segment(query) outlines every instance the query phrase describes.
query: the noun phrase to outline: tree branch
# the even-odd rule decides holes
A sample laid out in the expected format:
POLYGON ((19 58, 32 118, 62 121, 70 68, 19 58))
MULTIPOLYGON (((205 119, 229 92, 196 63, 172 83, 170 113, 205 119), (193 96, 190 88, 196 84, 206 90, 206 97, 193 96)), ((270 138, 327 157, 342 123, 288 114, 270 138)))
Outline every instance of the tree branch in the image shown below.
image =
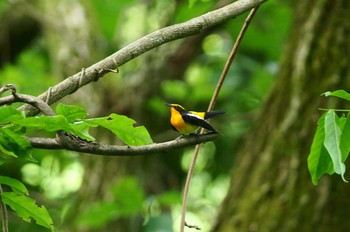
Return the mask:
POLYGON ((30 141, 33 148, 48 149, 52 150, 63 149, 84 153, 100 155, 109 156, 134 156, 143 155, 160 152, 164 152, 178 148, 181 148, 198 144, 214 140, 219 135, 215 133, 209 133, 211 134, 206 134, 187 137, 188 138, 176 139, 171 141, 141 146, 130 146, 108 145, 101 144, 93 142, 88 142, 80 139, 76 137, 72 138, 72 135, 66 134, 66 136, 71 136, 70 141, 77 141, 66 146, 67 145, 61 145, 56 139, 50 138, 31 138, 27 137, 26 139, 30 141))
MULTIPOLYGON (((138 56, 154 48, 171 41, 197 34, 213 26, 235 17, 263 3, 268 0, 239 0, 222 8, 221 8, 192 19, 186 22, 170 26, 156 31, 145 36, 123 48, 110 56, 87 68, 78 73, 67 78, 40 95, 39 98, 48 102, 49 105, 76 91, 83 86, 97 80, 105 74, 114 70, 138 56)), ((28 115, 36 115, 39 111, 30 105, 26 105, 20 108, 23 110, 28 111, 28 115)))
POLYGON ((36 108, 42 112, 46 115, 50 116, 54 116, 55 114, 48 104, 38 97, 25 94, 18 94, 15 85, 11 84, 6 84, 6 85, 0 88, 0 94, 4 93, 6 91, 11 90, 12 95, 0 98, 0 105, 11 104, 15 102, 21 102, 26 103, 36 108))

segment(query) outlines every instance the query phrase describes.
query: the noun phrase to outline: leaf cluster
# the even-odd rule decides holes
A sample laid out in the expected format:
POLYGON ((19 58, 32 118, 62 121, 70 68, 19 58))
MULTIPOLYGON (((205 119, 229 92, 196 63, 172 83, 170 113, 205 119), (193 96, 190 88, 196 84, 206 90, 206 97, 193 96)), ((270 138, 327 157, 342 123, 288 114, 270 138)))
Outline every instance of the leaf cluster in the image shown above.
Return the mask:
POLYGON ((9 106, 0 107, 0 149, 3 153, 14 156, 18 155, 23 156, 27 155, 31 147, 30 142, 23 137, 27 129, 32 129, 49 132, 53 132, 61 130, 65 132, 73 134, 87 141, 95 141, 95 138, 89 133, 89 129, 95 127, 99 126, 109 130, 119 138, 126 144, 132 146, 137 146, 154 143, 153 142, 146 128, 142 126, 135 126, 136 122, 134 120, 122 115, 118 115, 113 113, 106 117, 86 119, 87 113, 82 107, 71 105, 58 104, 56 111, 57 115, 53 116, 48 116, 44 115, 33 117, 26 117, 23 112, 9 106))
POLYGON ((24 221, 31 222, 32 218, 36 223, 36 224, 40 225, 54 231, 54 228, 52 220, 45 206, 38 206, 34 200, 27 195, 29 194, 27 189, 22 182, 12 178, 3 176, 0 176, 0 184, 10 186, 13 192, 1 192, 1 201, 5 204, 11 207, 24 221))
MULTIPOLYGON (((70 105, 58 104, 56 111, 57 115, 51 116, 43 115, 35 117, 26 117, 25 113, 10 106, 6 106, 0 107, 0 151, 10 156, 26 158, 32 160, 31 153, 31 143, 24 137, 27 133, 27 129, 50 132, 62 131, 73 134, 88 141, 95 141, 94 137, 90 135, 89 130, 91 128, 99 126, 109 130, 119 138, 127 145, 134 146, 149 144, 153 142, 146 128, 142 126, 135 126, 135 121, 125 116, 112 113, 111 115, 105 117, 86 119, 87 113, 82 107, 70 105)), ((32 217, 37 224, 53 230, 52 220, 44 206, 39 207, 32 198, 28 197, 28 191, 24 185, 18 180, 8 177, 0 176, 0 184, 8 185, 12 188, 12 192, 1 192, 1 201, 12 208, 25 221, 30 222, 32 217)))
MULTIPOLYGON (((346 170, 345 162, 349 154, 350 148, 350 118, 349 116, 350 110, 344 110, 328 109, 319 119, 317 129, 314 136, 307 162, 312 181, 316 185, 321 177, 325 174, 331 175, 335 173, 341 176, 344 182, 348 182, 344 177, 346 170), (342 111, 341 116, 338 116, 337 111, 342 111)), ((338 91, 324 93, 325 97, 331 96, 340 98, 350 102, 350 94, 343 90, 336 90, 338 91)))

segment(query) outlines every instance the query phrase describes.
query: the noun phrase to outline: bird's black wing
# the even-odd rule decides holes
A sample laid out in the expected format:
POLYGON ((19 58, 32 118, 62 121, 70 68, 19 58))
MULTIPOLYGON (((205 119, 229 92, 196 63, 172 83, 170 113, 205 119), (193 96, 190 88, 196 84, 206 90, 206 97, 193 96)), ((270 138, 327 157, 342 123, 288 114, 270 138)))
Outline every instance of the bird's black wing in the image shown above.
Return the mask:
POLYGON ((182 117, 184 121, 197 126, 202 127, 208 130, 213 132, 217 132, 210 124, 200 117, 194 114, 190 113, 185 113, 187 114, 182 114, 182 117))

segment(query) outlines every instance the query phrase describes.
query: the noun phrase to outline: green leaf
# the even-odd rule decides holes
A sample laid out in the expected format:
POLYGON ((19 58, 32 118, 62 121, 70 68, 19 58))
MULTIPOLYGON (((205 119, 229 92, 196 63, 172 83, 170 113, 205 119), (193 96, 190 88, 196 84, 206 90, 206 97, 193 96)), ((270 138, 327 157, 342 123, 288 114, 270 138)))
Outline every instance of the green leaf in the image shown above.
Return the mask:
POLYGON ((33 199, 23 195, 12 192, 4 192, 1 196, 4 203, 11 207, 24 221, 31 222, 31 218, 35 220, 36 224, 43 226, 51 230, 52 231, 54 231, 53 223, 51 218, 46 209, 44 206, 39 207, 35 202, 33 199))
POLYGON ((70 124, 70 125, 72 129, 72 133, 73 133, 81 138, 82 138, 88 141, 95 141, 95 138, 89 134, 89 125, 88 125, 82 121, 78 121, 80 122, 76 122, 72 124, 70 124))
POLYGON ((21 126, 30 127, 40 130, 44 130, 50 132, 54 131, 63 130, 67 132, 71 132, 71 128, 67 120, 64 116, 60 115, 55 115, 57 116, 42 116, 26 118, 19 120, 14 121, 13 123, 21 126))
POLYGON ((327 97, 330 96, 332 96, 344 99, 348 101, 350 101, 350 94, 344 90, 338 90, 331 92, 332 91, 325 92, 323 95, 327 97))
POLYGON ((192 8, 194 4, 195 4, 197 0, 189 0, 188 2, 189 8, 192 8))
POLYGON ((154 143, 153 142, 146 128, 142 126, 133 126, 137 123, 134 120, 122 115, 112 114, 110 116, 106 117, 91 119, 84 120, 85 123, 92 127, 101 126, 111 131, 126 144, 132 146, 130 145, 136 146, 148 144, 154 143))
POLYGON ((19 125, 27 127, 32 127, 39 130, 44 130, 50 132, 59 130, 63 130, 69 133, 71 129, 69 124, 67 120, 64 116, 60 115, 55 115, 57 116, 42 116, 25 118, 23 119, 14 121, 13 123, 19 125))
POLYGON ((335 173, 340 174, 344 182, 347 182, 344 177, 345 172, 346 168, 344 163, 342 161, 342 155, 340 147, 341 133, 341 131, 338 125, 339 125, 339 119, 334 110, 330 110, 326 113, 325 118, 325 136, 324 145, 328 152, 332 160, 335 173))
POLYGON ((324 126, 325 116, 326 113, 320 117, 318 121, 318 125, 311 147, 310 153, 307 160, 308 167, 311 177, 313 185, 317 185, 319 178, 326 173, 331 174, 334 172, 333 169, 332 161, 329 154, 325 148, 323 142, 324 144, 325 134, 324 126))
POLYGON ((3 106, 5 107, 0 107, 0 124, 4 124, 12 122, 12 121, 24 118, 24 112, 18 110, 10 106, 3 106))
POLYGON ((13 192, 20 194, 27 195, 29 194, 27 189, 24 184, 20 181, 16 179, 4 176, 0 176, 0 184, 4 185, 8 185, 9 186, 12 188, 13 192))
POLYGON ((17 155, 13 152, 9 150, 6 149, 2 144, 3 140, 2 142, 2 139, 0 135, 0 151, 5 154, 15 157, 17 157, 17 155))
POLYGON ((0 128, 0 150, 6 154, 13 156, 15 156, 19 155, 23 157, 31 157, 29 152, 31 147, 31 146, 30 142, 25 139, 20 135, 14 132, 9 127, 0 128))
POLYGON ((24 150, 30 147, 31 147, 31 145, 29 141, 25 139, 20 135, 12 131, 11 129, 7 128, 0 128, 0 130, 4 136, 5 136, 9 139, 8 142, 8 143, 12 143, 17 145, 22 149, 24 150))
POLYGON ((342 128, 341 129, 342 133, 341 134, 340 147, 342 154, 342 160, 344 163, 349 154, 350 150, 350 118, 348 114, 346 118, 342 117, 341 119, 345 120, 345 122, 342 128))
POLYGON ((84 108, 77 106, 73 105, 69 105, 61 104, 62 103, 58 104, 56 108, 56 112, 58 115, 62 115, 66 117, 68 122, 74 122, 78 120, 82 120, 83 119, 88 115, 84 108))
MULTIPOLYGON (((82 121, 78 122, 74 122, 70 124, 65 116, 61 115, 54 116, 43 116, 26 118, 19 120, 14 121, 13 123, 21 126, 34 128, 38 130, 44 130, 50 132, 58 131, 59 130, 63 130, 69 133, 75 134, 75 135, 87 140, 90 141, 96 140, 88 133, 88 125, 82 121)), ((77 112, 78 110, 71 107, 65 108, 65 110, 61 107, 60 111, 69 114, 67 109, 70 108, 72 114, 68 115, 69 120, 74 120, 79 117, 84 114, 80 111, 80 113, 73 113, 73 111, 77 112)))

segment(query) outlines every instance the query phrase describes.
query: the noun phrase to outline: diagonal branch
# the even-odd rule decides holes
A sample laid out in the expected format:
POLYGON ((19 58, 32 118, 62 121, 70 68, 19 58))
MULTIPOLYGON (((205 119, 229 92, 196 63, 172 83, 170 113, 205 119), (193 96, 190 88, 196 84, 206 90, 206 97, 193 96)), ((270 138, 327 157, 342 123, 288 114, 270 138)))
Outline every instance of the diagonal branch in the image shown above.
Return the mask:
MULTIPOLYGON (((239 15, 263 3, 268 0, 238 0, 238 1, 185 22, 160 29, 145 36, 123 48, 110 56, 87 68, 78 73, 67 78, 40 95, 39 98, 48 102, 49 105, 76 91, 83 86, 95 81, 96 81, 107 73, 112 71, 138 56, 152 49, 168 42, 193 35, 198 34, 207 29, 239 15)), ((35 115, 40 111, 29 105, 24 105, 21 110, 29 111, 28 115, 35 115)))

